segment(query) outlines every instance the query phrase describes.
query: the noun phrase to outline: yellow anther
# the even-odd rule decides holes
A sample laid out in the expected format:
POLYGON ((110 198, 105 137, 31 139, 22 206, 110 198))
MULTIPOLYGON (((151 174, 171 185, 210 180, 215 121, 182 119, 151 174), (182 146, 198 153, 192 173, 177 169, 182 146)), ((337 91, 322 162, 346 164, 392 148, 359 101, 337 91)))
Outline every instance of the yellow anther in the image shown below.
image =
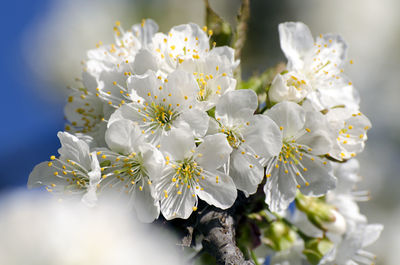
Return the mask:
POLYGON ((51 160, 55 160, 55 156, 54 155, 50 157, 51 160))
POLYGON ((48 165, 50 167, 51 167, 53 163, 52 162, 48 162, 47 166, 48 165))

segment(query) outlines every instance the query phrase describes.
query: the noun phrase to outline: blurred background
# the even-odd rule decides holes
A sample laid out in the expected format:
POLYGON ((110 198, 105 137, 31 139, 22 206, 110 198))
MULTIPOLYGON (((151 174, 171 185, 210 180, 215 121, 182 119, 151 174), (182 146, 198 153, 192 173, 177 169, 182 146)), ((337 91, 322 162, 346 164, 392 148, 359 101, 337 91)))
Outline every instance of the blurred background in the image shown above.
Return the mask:
MULTIPOLYGON (((3 99, 0 103, 0 192, 25 186, 29 173, 35 165, 56 153, 59 145, 56 133, 64 128, 63 110, 67 85, 73 85, 75 79, 80 77, 81 63, 87 49, 94 48, 97 42, 109 43, 113 41, 113 24, 118 19, 126 29, 145 18, 150 17, 157 21, 161 31, 166 31, 174 25, 190 22, 204 24, 204 2, 199 0, 17 0, 2 3, 1 13, 0 72, 1 91, 3 99)), ((373 128, 368 132, 369 139, 366 149, 359 157, 362 166, 361 173, 365 180, 361 188, 370 190, 372 199, 368 202, 361 203, 362 212, 367 215, 371 223, 382 223, 386 226, 380 240, 369 249, 378 256, 377 264, 398 265, 400 244, 400 115, 400 17, 398 13, 400 2, 396 0, 341 0, 331 1, 309 0, 286 0, 276 1, 252 0, 248 40, 243 53, 242 68, 244 78, 284 60, 279 44, 277 25, 285 21, 302 21, 308 25, 315 36, 321 33, 340 33, 349 45, 348 58, 356 62, 345 70, 361 93, 361 110, 372 120, 373 128)), ((235 13, 240 4, 240 0, 210 0, 212 7, 228 21, 235 24, 235 13)))

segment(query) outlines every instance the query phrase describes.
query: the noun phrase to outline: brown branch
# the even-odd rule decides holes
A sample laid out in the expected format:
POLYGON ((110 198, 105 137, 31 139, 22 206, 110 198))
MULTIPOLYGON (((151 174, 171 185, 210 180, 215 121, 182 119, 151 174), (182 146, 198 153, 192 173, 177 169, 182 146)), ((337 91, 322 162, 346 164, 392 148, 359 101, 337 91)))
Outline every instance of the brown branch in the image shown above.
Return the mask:
POLYGON ((253 261, 246 261, 240 249, 236 246, 235 233, 236 235, 235 228, 236 221, 232 212, 228 210, 222 210, 215 207, 209 207, 200 214, 197 229, 205 236, 202 242, 204 250, 206 251, 216 258, 218 265, 254 265, 253 261))
POLYGON ((241 53, 245 43, 247 35, 248 23, 248 21, 250 17, 250 0, 242 0, 242 4, 239 13, 238 18, 238 22, 236 30, 236 37, 234 45, 235 53, 235 59, 240 59, 241 57, 241 53))
MULTIPOLYGON (((242 4, 239 12, 238 19, 238 23, 236 29, 236 36, 235 40, 233 44, 233 48, 235 49, 235 59, 241 59, 242 50, 245 44, 247 36, 248 23, 250 16, 250 0, 242 0, 242 4)), ((241 66, 239 65, 236 69, 234 74, 236 79, 238 80, 238 84, 241 80, 241 66)))

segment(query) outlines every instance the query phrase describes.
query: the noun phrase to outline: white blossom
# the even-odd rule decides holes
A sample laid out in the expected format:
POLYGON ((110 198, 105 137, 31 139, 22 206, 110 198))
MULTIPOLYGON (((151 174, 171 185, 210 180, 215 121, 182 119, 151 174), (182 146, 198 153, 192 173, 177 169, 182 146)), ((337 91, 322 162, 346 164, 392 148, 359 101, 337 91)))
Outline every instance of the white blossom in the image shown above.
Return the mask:
POLYGON ((90 153, 89 147, 84 141, 80 140, 75 136, 65 132, 59 132, 58 135, 62 147, 58 150, 60 157, 51 156, 51 161, 42 162, 35 167, 29 176, 28 187, 31 188, 45 186, 47 191, 56 193, 60 195, 68 195, 81 198, 82 202, 90 206, 95 205, 97 198, 96 191, 101 179, 101 172, 97 157, 95 152, 90 153))
POLYGON ((105 136, 107 144, 111 150, 102 150, 97 153, 100 157, 103 182, 101 184, 100 190, 107 190, 119 193, 123 196, 126 194, 128 198, 128 207, 134 210, 140 220, 144 222, 151 222, 158 218, 160 210, 159 202, 156 198, 153 182, 158 180, 163 169, 164 161, 163 157, 159 150, 153 146, 145 142, 144 138, 138 127, 128 120, 118 120, 112 124, 107 130, 105 136))
POLYGON ((313 111, 306 111, 300 106, 292 102, 282 102, 277 104, 265 113, 279 126, 281 136, 280 147, 280 152, 265 163, 267 182, 264 188, 266 195, 266 201, 271 211, 279 211, 287 208, 290 202, 295 198, 296 190, 299 189, 304 194, 310 196, 319 196, 325 194, 329 190, 335 187, 336 178, 332 175, 330 163, 319 156, 326 154, 330 149, 331 143, 328 124, 325 118, 321 113, 313 111))
POLYGON ((204 141, 196 147, 193 135, 185 126, 181 129, 172 129, 170 134, 162 139, 160 148, 165 155, 166 167, 156 185, 156 189, 159 195, 161 202, 161 212, 167 220, 175 218, 188 218, 192 212, 197 210, 198 197, 210 204, 225 210, 234 204, 237 194, 236 188, 232 178, 217 169, 226 163, 232 150, 226 140, 226 136, 220 133, 204 137, 204 141))
POLYGON ((198 100, 202 102, 203 108, 207 110, 214 107, 220 96, 227 91, 233 90, 236 85, 236 80, 232 77, 234 68, 238 66, 238 61, 234 60, 234 50, 228 46, 210 48, 209 39, 206 32, 195 24, 191 23, 173 27, 167 34, 158 33, 154 36, 152 44, 146 50, 142 50, 140 54, 142 61, 137 61, 139 65, 137 68, 142 67, 138 74, 143 74, 149 69, 153 70, 164 77, 178 69, 194 75, 199 87, 198 100), (143 67, 144 64, 149 67, 143 67))
POLYGON ((209 118, 206 112, 198 108, 198 104, 197 97, 199 88, 192 75, 182 71, 178 70, 170 74, 167 79, 162 80, 162 78, 156 76, 154 72, 148 71, 145 75, 139 76, 133 76, 129 78, 128 85, 133 91, 134 89, 139 97, 136 102, 127 104, 116 110, 109 120, 109 126, 116 120, 123 118, 137 123, 149 142, 158 145, 162 136, 166 134, 173 128, 179 128, 182 124, 186 124, 190 126, 195 136, 198 137, 204 136, 207 130, 209 118))
POLYGON ((268 93, 269 99, 273 102, 292 101, 298 103, 302 101, 312 90, 309 82, 305 76, 300 73, 296 72, 289 72, 285 73, 276 75, 272 82, 268 93))
POLYGON ((247 196, 256 192, 258 186, 262 181, 264 176, 263 161, 279 154, 281 146, 281 137, 279 129, 275 123, 268 117, 264 115, 253 115, 257 107, 257 97, 254 91, 250 90, 238 90, 228 92, 221 98, 216 107, 215 116, 216 120, 210 121, 210 126, 209 133, 223 132, 227 137, 227 141, 233 149, 227 168, 238 189, 243 191, 247 196))
POLYGON ((279 25, 279 31, 281 48, 288 60, 287 69, 296 72, 305 76, 313 91, 307 95, 307 100, 310 100, 318 110, 334 107, 340 105, 344 105, 349 108, 358 108, 359 101, 358 94, 352 84, 344 74, 343 69, 345 62, 347 46, 341 36, 334 34, 329 34, 321 35, 314 40, 308 27, 304 24, 300 22, 287 22, 279 25))
POLYGON ((340 265, 344 265, 373 264, 373 262, 376 257, 375 255, 368 251, 363 249, 376 241, 379 237, 382 230, 383 230, 383 226, 379 224, 367 224, 361 223, 352 228, 337 242, 335 247, 320 261, 319 265, 331 265, 335 264, 340 265))
POLYGON ((332 127, 332 130, 336 139, 333 143, 332 148, 329 153, 332 157, 338 160, 350 159, 363 151, 367 137, 367 131, 371 128, 371 124, 368 118, 363 114, 357 110, 353 110, 345 108, 336 108, 329 110, 326 116, 332 127))

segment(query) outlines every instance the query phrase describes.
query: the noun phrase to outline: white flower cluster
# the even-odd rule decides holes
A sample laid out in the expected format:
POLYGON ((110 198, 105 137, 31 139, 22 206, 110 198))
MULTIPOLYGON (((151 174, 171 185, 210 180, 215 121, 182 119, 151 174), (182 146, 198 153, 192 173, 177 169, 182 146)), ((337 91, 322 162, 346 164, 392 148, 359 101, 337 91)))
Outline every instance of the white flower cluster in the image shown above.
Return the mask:
POLYGON ((256 93, 252 90, 237 90, 233 72, 239 63, 234 57, 234 50, 228 46, 218 47, 209 44, 212 31, 193 24, 175 26, 166 34, 158 32, 158 25, 148 18, 125 32, 117 22, 115 29, 115 43, 110 45, 99 43, 97 48, 89 51, 82 76, 82 83, 69 95, 65 113, 68 123, 66 131, 58 134, 61 144, 58 157, 52 156, 50 161, 44 162, 35 167, 29 178, 29 187, 45 186, 48 191, 80 198, 88 205, 93 205, 106 193, 116 193, 129 198, 129 206, 143 222, 153 222, 161 213, 166 219, 187 218, 197 209, 199 199, 222 209, 230 208, 235 201, 238 189, 248 196, 255 193, 260 185, 264 183, 265 200, 270 211, 277 212, 286 209, 295 198, 297 190, 308 196, 320 196, 335 188, 336 181, 329 158, 336 161, 346 161, 362 151, 367 138, 366 132, 371 126, 369 120, 359 112, 358 97, 353 85, 343 73, 346 45, 340 36, 329 34, 313 39, 309 29, 302 23, 282 23, 279 28, 282 49, 288 59, 287 70, 277 75, 269 88, 266 112, 261 114, 256 93))
MULTIPOLYGON (((361 179, 358 174, 359 168, 359 163, 355 158, 345 163, 332 163, 334 170, 334 174, 337 178, 337 188, 328 192, 325 198, 325 204, 321 207, 316 206, 316 210, 324 211, 335 218, 331 221, 323 221, 319 223, 320 228, 317 228, 315 222, 311 223, 310 221, 302 211, 296 211, 291 218, 293 223, 304 233, 312 238, 329 238, 329 245, 327 251, 317 265, 336 265, 374 264, 375 255, 363 249, 375 242, 384 228, 381 224, 368 224, 366 216, 361 215, 357 202, 367 201, 370 198, 368 192, 356 190, 355 186, 361 179), (328 205, 328 208, 321 208, 328 205), (324 233, 320 230, 324 229, 324 233)), ((291 247, 273 255, 271 261, 271 265, 289 264, 294 265, 307 263, 304 251, 304 246, 307 245, 307 240, 297 238, 291 247)), ((306 206, 313 207, 311 203, 306 206)))

